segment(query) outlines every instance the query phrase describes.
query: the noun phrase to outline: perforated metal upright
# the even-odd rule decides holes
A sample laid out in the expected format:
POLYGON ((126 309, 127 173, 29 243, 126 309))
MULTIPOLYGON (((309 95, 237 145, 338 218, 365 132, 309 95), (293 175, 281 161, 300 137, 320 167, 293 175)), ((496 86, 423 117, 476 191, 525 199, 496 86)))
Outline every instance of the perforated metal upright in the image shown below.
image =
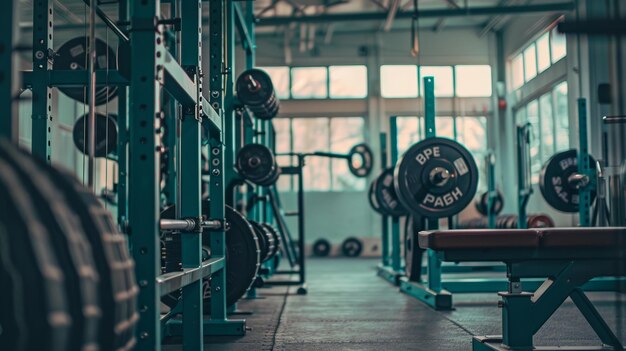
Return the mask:
POLYGON ((52 108, 51 102, 52 92, 49 82, 49 72, 52 68, 51 54, 53 47, 53 0, 37 0, 33 2, 33 36, 32 44, 33 70, 31 83, 32 97, 32 154, 45 160, 50 162, 51 150, 51 124, 53 118, 51 114, 52 108))
POLYGON ((0 109, 2 109, 0 116, 0 137, 5 137, 17 144, 18 140, 18 114, 16 101, 19 84, 18 83, 19 78, 17 67, 16 54, 13 48, 17 42, 18 33, 18 29, 16 20, 18 11, 19 1, 15 0, 11 0, 3 4, 3 10, 0 19, 0 109))

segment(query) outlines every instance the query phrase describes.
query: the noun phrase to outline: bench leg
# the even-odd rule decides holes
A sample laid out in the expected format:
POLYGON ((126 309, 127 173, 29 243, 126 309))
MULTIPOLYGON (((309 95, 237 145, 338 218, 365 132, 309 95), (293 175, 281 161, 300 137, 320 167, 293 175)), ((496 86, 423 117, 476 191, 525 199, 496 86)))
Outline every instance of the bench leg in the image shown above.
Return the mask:
POLYGON ((623 350, 623 346, 594 306, 581 289, 577 288, 570 293, 570 297, 590 325, 601 340, 603 344, 612 346, 616 350, 623 350))
POLYGON ((498 294, 502 297, 502 328, 503 334, 502 339, 502 343, 514 350, 521 350, 532 349, 533 345, 533 341, 534 329, 528 321, 532 317, 533 303, 531 300, 533 293, 518 292, 510 293, 507 292, 498 294))

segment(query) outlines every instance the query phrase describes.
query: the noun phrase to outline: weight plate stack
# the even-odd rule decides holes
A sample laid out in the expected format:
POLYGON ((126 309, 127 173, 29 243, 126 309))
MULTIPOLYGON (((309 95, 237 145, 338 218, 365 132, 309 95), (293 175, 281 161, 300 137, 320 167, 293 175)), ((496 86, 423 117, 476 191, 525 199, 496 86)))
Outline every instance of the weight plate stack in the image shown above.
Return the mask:
POLYGON ((236 156, 236 166, 237 170, 242 177, 256 184, 263 183, 276 176, 277 170, 276 160, 272 151, 267 147, 261 144, 248 144, 240 149, 236 156))
MULTIPOLYGON (((53 249, 50 233, 45 225, 38 218, 34 201, 28 195, 28 191, 21 183, 20 177, 5 160, 0 160, 0 200, 0 287, 0 309, 0 325, 3 331, 0 335, 0 349, 17 351, 40 350, 62 351, 70 349, 72 338, 71 332, 73 325, 70 308, 78 303, 67 296, 65 274, 58 261, 57 253, 53 249)), ((0 148, 5 149, 15 147, 5 141, 1 141, 0 148)))
POLYGON ((281 239, 278 230, 273 226, 267 223, 261 223, 266 229, 268 233, 272 236, 274 243, 274 247, 272 252, 271 250, 268 260, 275 257, 281 248, 281 239))
MULTIPOLYGON (((95 118, 95 128, 96 132, 95 145, 95 157, 105 157, 110 154, 117 154, 118 127, 117 122, 117 116, 112 114, 104 115, 105 114, 96 113, 95 118)), ((89 132, 86 123, 89 114, 85 114, 77 119, 73 128, 73 138, 74 144, 79 151, 84 154, 88 154, 89 150, 87 145, 87 141, 89 138, 89 132)))
POLYGON ((349 169, 352 174, 357 177, 367 177, 371 172, 373 168, 373 161, 374 163, 373 153, 370 147, 366 143, 361 143, 356 145, 351 148, 348 154, 348 163, 349 169))
POLYGON ((439 218, 452 216, 462 211, 472 200, 476 192, 478 181, 478 170, 474 159, 466 148, 453 140, 437 137, 426 139, 411 146, 396 164, 394 172, 394 186, 400 202, 408 210, 414 214, 427 218, 439 218))
POLYGON ((278 114, 279 106, 279 101, 275 93, 272 81, 270 77, 265 71, 258 69, 250 69, 243 72, 238 78, 236 82, 237 98, 252 111, 255 117, 264 120, 269 120, 273 118, 278 114))
MULTIPOLYGON (((579 202, 579 192, 576 181, 572 177, 579 172, 578 165, 577 150, 573 149, 553 155, 542 168, 539 180, 539 184, 542 195, 548 204, 559 211, 573 213, 578 212, 579 202)), ((589 167, 595 170, 595 159, 589 156, 589 167)), ((595 187, 590 190, 591 202, 593 202, 596 196, 595 187)))
POLYGON ((326 257, 330 254, 331 248, 331 244, 328 240, 324 239, 317 239, 313 244, 313 249, 312 247, 313 254, 314 256, 319 257, 326 257))
POLYGON ((139 291, 136 281, 133 261, 130 255, 126 238, 119 230, 109 211, 103 207, 96 196, 78 182, 69 172, 61 171, 49 167, 42 161, 35 159, 55 185, 63 194, 67 202, 79 220, 92 248, 92 254, 100 279, 100 285, 102 320, 100 328, 101 350, 131 350, 136 343, 135 334, 135 327, 139 318, 137 310, 137 296, 139 291))
MULTIPOLYGON (((260 264, 260 249, 257 236, 252 226, 241 214, 230 207, 225 206, 225 219, 228 224, 228 229, 226 233, 226 302, 229 307, 233 305, 242 298, 252 285, 257 275, 260 264)), ((209 314, 211 309, 210 297, 211 293, 209 281, 205 279, 203 308, 205 314, 209 314)), ((172 308, 177 304, 180 293, 176 292, 162 298, 162 302, 172 308)), ((176 207, 172 205, 161 211, 161 219, 174 219, 176 214, 176 207)), ((205 231, 202 236, 202 246, 210 249, 210 233, 205 231)), ((202 214, 208 216, 210 212, 210 201, 205 199, 202 203, 202 214)), ((181 252, 165 253, 165 255, 175 255, 180 258, 181 252)))
POLYGON ((267 261, 270 257, 270 253, 274 250, 274 239, 271 233, 269 233, 265 227, 260 223, 255 221, 249 220, 249 221, 255 232, 257 236, 260 250, 260 263, 267 261))
POLYGON ((380 214, 384 214, 381 209, 380 205, 379 205, 376 197, 375 190, 377 185, 376 184, 378 180, 378 178, 376 178, 370 185, 368 192, 368 200, 370 204, 370 205, 374 211, 380 214))
MULTIPOLYGON (((490 192, 486 191, 479 196, 475 201, 475 206, 477 210, 481 215, 486 216, 488 215, 488 205, 489 193, 490 192)), ((497 215, 503 210, 504 204, 504 199, 502 193, 497 189, 496 195, 493 199, 492 210, 492 214, 497 215)))
POLYGON ((387 216, 396 217, 406 216, 408 212, 404 206, 399 202, 394 185, 394 168, 386 168, 377 179, 375 183, 374 196, 381 212, 387 216))
MULTIPOLYGON (((53 68, 56 70, 86 70, 88 53, 87 48, 88 39, 84 36, 71 39, 59 47, 56 51, 53 68)), ((95 42, 96 54, 96 59, 95 70, 117 70, 117 59, 114 50, 103 40, 96 38, 95 42)), ((111 85, 109 86, 100 86, 96 88, 95 103, 98 106, 110 101, 117 96, 118 90, 117 86, 111 85)), ((87 87, 59 87, 59 90, 71 98, 79 102, 87 103, 87 87)))
POLYGON ((58 264, 64 273, 66 293, 71 302, 69 311, 72 322, 71 335, 70 350, 99 349, 99 328, 101 315, 99 289, 99 277, 92 256, 92 249, 80 224, 78 219, 70 209, 64 197, 54 184, 31 158, 15 149, 0 149, 0 155, 12 168, 21 179, 24 187, 35 205, 35 214, 39 217, 40 221, 48 230, 50 237, 51 249, 57 254, 58 264))

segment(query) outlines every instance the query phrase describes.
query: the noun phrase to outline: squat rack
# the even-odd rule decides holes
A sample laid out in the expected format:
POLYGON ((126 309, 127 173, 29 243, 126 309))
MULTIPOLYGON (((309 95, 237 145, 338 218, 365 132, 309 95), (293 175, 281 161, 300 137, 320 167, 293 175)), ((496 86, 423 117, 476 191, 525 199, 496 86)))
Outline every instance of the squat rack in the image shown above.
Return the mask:
MULTIPOLYGON (((225 161, 232 160, 233 150, 225 149, 224 144, 232 141, 233 119, 230 108, 233 98, 232 72, 235 22, 246 39, 247 58, 254 57, 254 44, 250 38, 252 6, 248 1, 248 16, 244 17, 240 6, 231 0, 210 1, 210 46, 209 69, 210 81, 209 102, 202 97, 202 1, 171 0, 171 19, 163 18, 160 9, 161 1, 119 0, 119 24, 106 19, 106 15, 98 14, 113 32, 130 43, 130 77, 125 77, 117 70, 99 70, 90 75, 85 71, 53 71, 53 0, 37 0, 33 6, 33 71, 23 73, 26 86, 32 90, 32 154, 50 162, 52 114, 52 86, 119 85, 118 118, 120 129, 118 145, 119 179, 118 218, 120 226, 129 236, 129 241, 136 264, 136 275, 140 289, 138 304, 140 315, 137 331, 137 350, 159 350, 163 335, 182 335, 184 349, 196 350, 203 349, 203 335, 244 335, 245 320, 227 320, 226 309, 224 208, 225 161), (211 208, 209 222, 222 224, 210 233, 212 257, 202 263, 201 230, 181 233, 183 271, 160 275, 160 187, 158 177, 161 153, 166 147, 180 155, 179 166, 169 182, 170 196, 178 205, 177 218, 201 218, 201 154, 203 131, 207 133, 209 150, 211 208), (162 317, 160 311, 160 297, 182 288, 180 320, 162 317), (211 275, 211 319, 204 319, 202 313, 202 279, 211 275), (180 46, 165 47, 167 37, 179 36, 180 46), (180 33, 164 28, 173 21, 179 21, 180 33), (163 123, 171 123, 169 137, 163 138, 163 123), (163 90, 170 96, 170 103, 163 103, 161 94, 163 90), (128 32, 117 25, 129 24, 128 32), (224 47, 231 48, 227 54, 224 47)), ((95 1, 90 2, 92 13, 98 11, 95 1)), ((3 38, 12 37, 13 26, 3 38)), ((13 130, 15 123, 10 123, 8 130, 13 130)), ((11 10, 16 2, 10 1, 11 10)))

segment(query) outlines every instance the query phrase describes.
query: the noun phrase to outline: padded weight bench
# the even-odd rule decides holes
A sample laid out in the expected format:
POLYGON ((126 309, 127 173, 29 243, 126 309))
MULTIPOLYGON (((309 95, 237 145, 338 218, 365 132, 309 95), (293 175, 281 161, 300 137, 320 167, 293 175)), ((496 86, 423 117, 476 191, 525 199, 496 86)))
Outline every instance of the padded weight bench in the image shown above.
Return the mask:
POLYGON ((460 230, 426 231, 419 233, 419 246, 436 252, 441 260, 457 262, 498 261, 507 265, 508 291, 498 293, 502 298, 498 305, 502 308, 502 336, 474 336, 473 341, 473 350, 598 350, 623 350, 623 346, 580 287, 595 277, 626 277, 626 228, 550 228, 548 229, 516 230, 460 230), (533 348, 533 336, 568 297, 570 297, 602 342, 603 346, 586 348, 576 347, 533 348), (534 293, 523 291, 523 278, 547 278, 534 293))

